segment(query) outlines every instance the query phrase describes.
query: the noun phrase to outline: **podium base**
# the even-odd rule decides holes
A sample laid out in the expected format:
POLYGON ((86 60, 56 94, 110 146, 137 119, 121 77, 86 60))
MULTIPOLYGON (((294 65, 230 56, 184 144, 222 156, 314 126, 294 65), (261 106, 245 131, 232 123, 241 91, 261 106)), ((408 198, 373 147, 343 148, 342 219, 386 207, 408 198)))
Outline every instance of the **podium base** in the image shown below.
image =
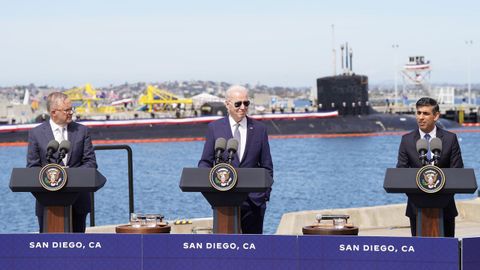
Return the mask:
POLYGON ((213 207, 213 218, 214 222, 213 227, 213 234, 242 234, 241 227, 241 220, 240 207, 213 207))
POLYGON ((44 233, 70 233, 73 231, 72 226, 72 210, 71 206, 48 206, 44 208, 43 221, 43 227, 44 233))
POLYGON ((445 237, 444 230, 443 213, 443 209, 439 208, 417 208, 417 216, 416 235, 424 237, 445 237))

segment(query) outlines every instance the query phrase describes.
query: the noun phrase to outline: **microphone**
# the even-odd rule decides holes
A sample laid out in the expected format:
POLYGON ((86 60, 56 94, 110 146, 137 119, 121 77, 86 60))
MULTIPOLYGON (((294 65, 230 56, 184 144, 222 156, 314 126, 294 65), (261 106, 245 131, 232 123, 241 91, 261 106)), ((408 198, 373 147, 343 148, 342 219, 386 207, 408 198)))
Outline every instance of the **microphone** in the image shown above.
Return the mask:
POLYGON ((232 162, 234 156, 238 149, 238 142, 236 139, 232 138, 227 141, 227 150, 229 155, 228 156, 228 163, 231 164, 231 160, 232 162))
POLYGON ((46 158, 47 156, 47 161, 50 162, 50 160, 52 157, 54 153, 56 153, 59 147, 59 143, 55 140, 52 140, 48 143, 47 148, 47 153, 46 158))
POLYGON ((422 162, 423 165, 427 165, 427 159, 428 143, 426 139, 419 139, 416 143, 416 149, 419 154, 419 158, 422 162))
POLYGON ((225 138, 224 138, 221 137, 216 139, 214 148, 215 150, 215 164, 221 163, 222 161, 222 155, 225 150, 226 146, 227 143, 225 138))
POLYGON ((430 148, 433 154, 433 156, 434 164, 437 165, 439 159, 442 151, 442 141, 438 138, 432 138, 430 142, 430 148))
MULTIPOLYGON (((57 160, 57 164, 61 164, 60 163, 65 157, 68 152, 69 152, 70 148, 70 142, 66 140, 65 140, 61 142, 59 146, 59 156, 57 160)), ((65 163, 64 165, 66 165, 65 163)))

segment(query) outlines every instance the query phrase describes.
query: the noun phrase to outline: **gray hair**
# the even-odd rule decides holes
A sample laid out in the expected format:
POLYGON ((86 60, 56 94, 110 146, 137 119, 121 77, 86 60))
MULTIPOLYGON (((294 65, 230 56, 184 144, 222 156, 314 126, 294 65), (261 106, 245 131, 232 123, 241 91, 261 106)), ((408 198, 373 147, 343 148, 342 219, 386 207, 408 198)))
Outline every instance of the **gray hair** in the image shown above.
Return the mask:
POLYGON ((234 92, 245 92, 247 95, 248 97, 248 89, 246 87, 239 85, 232 85, 227 89, 225 97, 227 100, 231 97, 234 92))
POLYGON ((47 110, 50 114, 52 107, 53 107, 60 102, 62 102, 68 99, 68 95, 65 94, 61 92, 53 92, 48 95, 47 100, 46 107, 47 105, 47 110))

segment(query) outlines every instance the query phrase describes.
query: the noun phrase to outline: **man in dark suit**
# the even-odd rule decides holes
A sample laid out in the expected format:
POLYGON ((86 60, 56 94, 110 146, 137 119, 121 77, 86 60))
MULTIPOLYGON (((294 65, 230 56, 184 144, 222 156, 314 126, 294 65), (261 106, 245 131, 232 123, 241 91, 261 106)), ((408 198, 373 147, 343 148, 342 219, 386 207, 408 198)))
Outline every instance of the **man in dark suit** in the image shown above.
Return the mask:
MULTIPOLYGON (((61 165, 65 165, 68 167, 80 167, 97 168, 96 159, 91 140, 88 132, 88 128, 72 121, 73 110, 71 102, 67 95, 59 92, 53 92, 47 98, 47 109, 50 115, 50 120, 43 123, 30 131, 28 137, 27 167, 41 167, 49 163, 47 159, 47 145, 52 140, 56 140, 60 142, 67 139, 70 143, 70 150, 65 158, 61 161, 61 165)), ((89 193, 80 193, 79 197, 72 206, 72 222, 73 232, 85 232, 86 226, 86 217, 90 210, 91 203, 89 193)), ((36 214, 39 222, 40 232, 43 232, 43 222, 44 208, 37 200, 36 205, 36 214)), ((57 159, 59 153, 55 153, 53 157, 57 159)))
MULTIPOLYGON (((427 97, 418 100, 416 104, 416 118, 419 129, 411 132, 403 136, 400 144, 398 156, 397 168, 419 168, 423 166, 416 148, 416 142, 423 137, 429 141, 433 138, 439 138, 442 142, 442 152, 438 162, 437 166, 441 168, 463 168, 463 162, 460 147, 457 138, 455 134, 440 128, 435 125, 440 116, 439 107, 435 100, 427 97)), ((448 205, 443 209, 444 221, 444 233, 446 237, 454 237, 455 229, 455 218, 458 214, 453 195, 448 198, 448 205)), ((411 230, 412 236, 416 236, 416 217, 417 209, 409 199, 407 203, 406 215, 410 220, 411 230)))
MULTIPOLYGON (((250 104, 248 96, 248 90, 242 86, 235 85, 229 88, 226 93, 226 99, 225 103, 229 116, 213 122, 209 124, 202 156, 198 164, 199 167, 212 167, 215 159, 214 145, 217 138, 221 137, 226 139, 235 138, 239 141, 238 156, 233 160, 232 166, 242 168, 266 168, 273 178, 273 166, 268 139, 267 131, 264 124, 247 116, 248 108, 250 104)), ((249 193, 248 199, 244 201, 241 207, 241 223, 242 233, 247 234, 262 234, 263 230, 263 222, 266 209, 266 203, 269 199, 270 195, 270 189, 266 192, 258 193, 249 193)), ((224 154, 226 159, 227 153, 224 154)))

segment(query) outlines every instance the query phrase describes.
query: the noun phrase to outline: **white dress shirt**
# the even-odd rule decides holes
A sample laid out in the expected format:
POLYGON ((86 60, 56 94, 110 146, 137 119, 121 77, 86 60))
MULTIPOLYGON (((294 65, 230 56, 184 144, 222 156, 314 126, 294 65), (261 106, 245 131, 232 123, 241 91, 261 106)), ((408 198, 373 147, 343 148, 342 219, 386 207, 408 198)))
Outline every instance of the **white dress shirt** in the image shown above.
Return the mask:
MULTIPOLYGON (((63 137, 63 140, 68 140, 68 136, 67 127, 63 127, 60 126, 53 122, 51 118, 49 121, 51 126, 54 137, 57 142, 61 143, 63 137), (62 128, 63 128, 63 134, 62 132, 62 128)), ((62 160, 65 166, 66 166, 68 158, 68 153, 63 160, 62 160)))
MULTIPOLYGON (((437 129, 435 124, 433 131, 432 129, 432 131, 428 133, 430 136, 430 140, 427 142, 431 143, 429 142, 434 138, 436 138, 436 133, 437 129)), ((426 134, 427 133, 423 132, 420 128, 419 131, 421 140, 422 139, 424 139, 424 137, 426 134)), ((430 165, 434 165, 434 162, 432 161, 431 160, 430 165)), ((433 156, 433 153, 430 154, 433 156)))
MULTIPOLYGON (((435 125, 434 128, 431 132, 427 133, 431 136, 430 140, 431 142, 431 139, 436 138, 436 133, 437 129, 435 125)), ((426 134, 425 132, 424 132, 420 129, 419 128, 420 138, 423 139, 426 134)))

